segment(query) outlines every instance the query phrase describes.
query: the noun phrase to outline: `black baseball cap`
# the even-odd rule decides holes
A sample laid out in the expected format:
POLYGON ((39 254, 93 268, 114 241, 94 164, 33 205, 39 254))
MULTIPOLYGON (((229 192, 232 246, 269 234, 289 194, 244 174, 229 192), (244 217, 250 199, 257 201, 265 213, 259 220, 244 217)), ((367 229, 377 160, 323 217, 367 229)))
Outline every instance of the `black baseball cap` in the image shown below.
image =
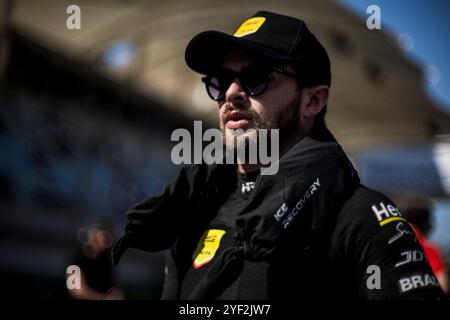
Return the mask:
POLYGON ((188 44, 185 53, 185 59, 188 66, 195 71, 202 74, 208 74, 220 67, 225 50, 233 48, 240 48, 260 58, 275 62, 290 63, 298 66, 303 84, 311 86, 321 84, 331 85, 330 61, 326 50, 308 28, 305 22, 299 19, 267 11, 258 11, 255 15, 244 21, 233 35, 218 31, 207 31, 197 34, 188 44))

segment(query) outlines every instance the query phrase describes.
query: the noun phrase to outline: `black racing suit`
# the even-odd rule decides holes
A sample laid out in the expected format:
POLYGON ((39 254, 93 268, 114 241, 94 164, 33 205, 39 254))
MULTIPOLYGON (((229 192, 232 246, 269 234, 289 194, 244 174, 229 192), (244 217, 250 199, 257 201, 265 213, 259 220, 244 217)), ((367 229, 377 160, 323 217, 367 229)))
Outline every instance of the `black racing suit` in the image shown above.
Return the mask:
POLYGON ((445 298, 442 291, 411 228, 391 201, 381 194, 361 185, 356 172, 340 147, 326 128, 322 127, 290 149, 280 160, 279 172, 273 176, 237 175, 234 165, 200 165, 183 168, 174 182, 168 185, 160 196, 146 199, 129 210, 125 235, 116 246, 114 254, 116 263, 128 246, 150 251, 170 249, 162 299, 405 299, 432 299, 445 298))

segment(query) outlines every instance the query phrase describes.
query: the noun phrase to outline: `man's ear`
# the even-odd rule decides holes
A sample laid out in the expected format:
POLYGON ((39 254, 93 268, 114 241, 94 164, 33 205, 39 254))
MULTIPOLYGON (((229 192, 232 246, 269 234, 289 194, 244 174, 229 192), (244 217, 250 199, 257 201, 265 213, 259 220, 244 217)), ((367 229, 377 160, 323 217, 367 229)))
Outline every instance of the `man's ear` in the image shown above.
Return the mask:
POLYGON ((318 114, 328 102, 329 92, 329 86, 325 85, 318 85, 310 88, 306 88, 305 92, 309 97, 308 103, 305 107, 304 114, 305 117, 312 117, 318 114))

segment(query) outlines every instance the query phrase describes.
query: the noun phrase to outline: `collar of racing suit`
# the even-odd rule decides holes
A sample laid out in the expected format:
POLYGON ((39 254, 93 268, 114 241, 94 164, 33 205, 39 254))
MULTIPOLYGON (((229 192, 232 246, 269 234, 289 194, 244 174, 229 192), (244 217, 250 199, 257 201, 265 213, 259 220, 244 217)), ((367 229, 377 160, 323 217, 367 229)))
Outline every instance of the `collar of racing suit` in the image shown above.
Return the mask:
MULTIPOLYGON (((326 127, 322 125, 316 127, 311 134, 303 139, 280 158, 278 174, 272 175, 260 175, 245 207, 235 215, 235 246, 226 249, 220 254, 191 294, 189 299, 212 299, 239 275, 245 259, 256 261, 270 259, 285 235, 293 230, 308 230, 307 234, 323 234, 328 232, 331 227, 339 209, 359 183, 359 176, 340 146, 326 127)), ((194 209, 201 203, 219 201, 221 195, 229 192, 236 181, 229 181, 236 169, 230 165, 202 165, 184 168, 175 181, 166 188, 161 196, 150 198, 138 204, 127 213, 126 233, 115 246, 113 255, 116 264, 128 246, 149 251, 156 251, 170 248, 178 237, 181 227, 189 221, 199 221, 206 218, 195 215, 202 211, 194 209), (173 207, 175 205, 186 208, 195 208, 182 214, 173 207), (180 228, 173 227, 178 224, 180 228), (165 229, 169 225, 173 226, 165 229)))

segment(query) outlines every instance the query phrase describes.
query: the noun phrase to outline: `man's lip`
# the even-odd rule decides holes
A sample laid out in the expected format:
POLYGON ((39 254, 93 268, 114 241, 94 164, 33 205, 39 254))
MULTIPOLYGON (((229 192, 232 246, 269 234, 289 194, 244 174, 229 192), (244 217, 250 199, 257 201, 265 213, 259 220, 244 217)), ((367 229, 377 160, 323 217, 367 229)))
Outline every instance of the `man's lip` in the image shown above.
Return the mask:
POLYGON ((247 120, 251 120, 253 118, 247 114, 237 111, 230 111, 226 116, 226 122, 231 121, 247 120))
POLYGON ((226 127, 230 129, 238 129, 243 128, 248 125, 248 123, 252 120, 251 116, 245 113, 235 110, 230 112, 226 115, 226 127))
POLYGON ((248 125, 248 123, 252 120, 246 119, 241 119, 239 120, 228 120, 226 123, 227 128, 232 129, 238 129, 243 128, 248 125))

